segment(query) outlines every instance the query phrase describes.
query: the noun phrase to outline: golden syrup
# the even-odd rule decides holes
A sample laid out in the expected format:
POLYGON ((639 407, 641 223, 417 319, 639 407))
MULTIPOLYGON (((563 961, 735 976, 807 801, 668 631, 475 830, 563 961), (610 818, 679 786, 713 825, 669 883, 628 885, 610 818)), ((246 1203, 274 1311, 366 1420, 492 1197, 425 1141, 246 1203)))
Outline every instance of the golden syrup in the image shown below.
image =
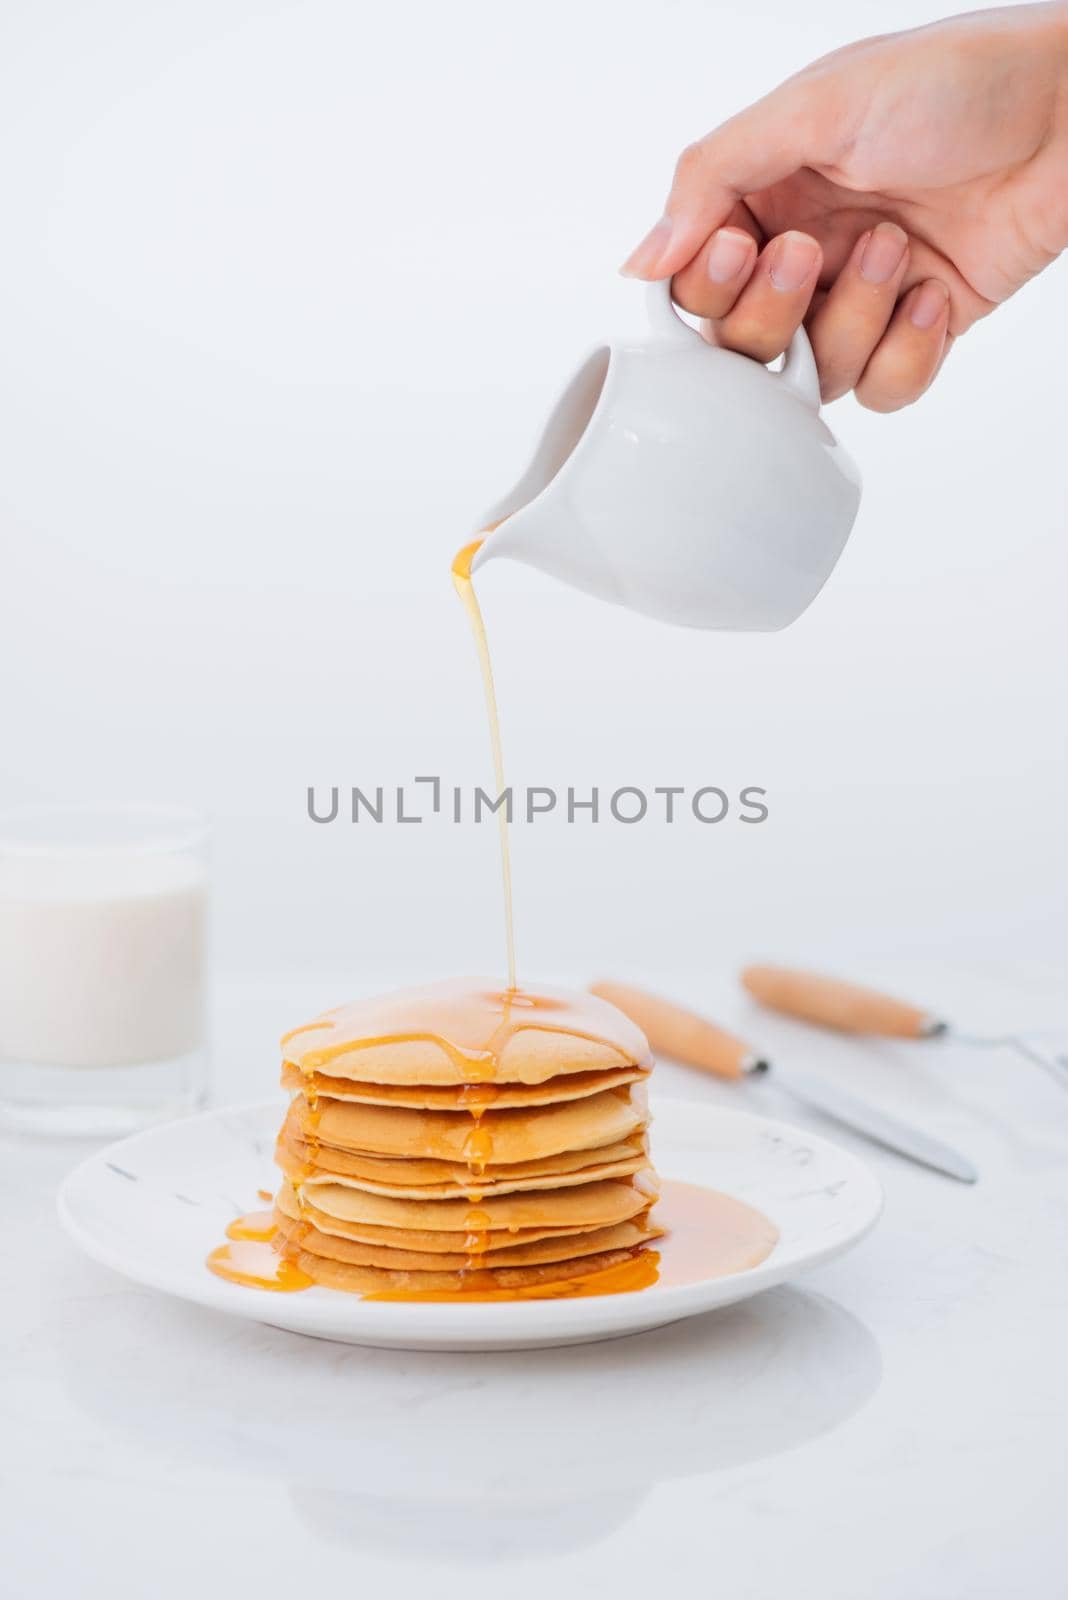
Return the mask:
POLYGON ((488 1083, 468 1083, 461 1087, 457 1102, 457 1109, 468 1109, 475 1121, 479 1121, 484 1111, 491 1106, 499 1096, 499 1090, 488 1083))
POLYGON ((299 1173, 291 1179, 298 1209, 303 1216, 303 1183, 314 1175, 319 1167, 321 1144, 319 1131, 322 1115, 322 1108, 318 1091, 311 1074, 304 1074, 304 1086, 303 1093, 305 1108, 299 1123, 301 1136, 304 1146, 303 1164, 299 1173))
POLYGON ((318 1089, 315 1082, 314 1073, 305 1071, 304 1078, 303 1094, 306 1102, 309 1128, 317 1128, 320 1115, 319 1096, 318 1089))
MULTIPOLYGON (((299 1177, 293 1180, 293 1188, 299 1213, 303 1216, 302 1183, 315 1172, 320 1145, 318 1131, 322 1113, 319 1094, 313 1068, 301 1061, 297 1061, 302 1080, 302 1094, 305 1106, 305 1110, 300 1122, 301 1134, 305 1142, 306 1154, 304 1167, 299 1177)), ((286 1035, 286 1041, 313 1029, 315 1024, 307 1024, 286 1035)), ((330 1018, 322 1018, 321 1023, 323 1028, 328 1030, 334 1026, 330 1018)))
POLYGON ((465 1276, 477 1276, 482 1267, 482 1262, 487 1250, 491 1248, 490 1217, 486 1211, 478 1207, 477 1202, 482 1196, 471 1195, 467 1198, 477 1201, 465 1215, 462 1223, 465 1233, 463 1248, 466 1259, 460 1273, 465 1276))
MULTIPOLYGON (((233 1220, 225 1230, 227 1239, 238 1241, 251 1241, 269 1244, 276 1237, 277 1229, 273 1212, 264 1210, 243 1215, 233 1220)), ((265 1191, 257 1191, 262 1197, 265 1191)))
MULTIPOLYGON (((482 678, 490 733, 497 798, 505 791, 504 769, 497 702, 488 642, 484 622, 471 575, 471 564, 483 541, 480 537, 459 552, 452 565, 453 582, 469 621, 476 646, 482 678)), ((497 813, 505 918, 508 988, 513 991, 517 987, 509 833, 506 807, 501 806, 497 813)))
POLYGON ((653 1215, 654 1221, 667 1230, 664 1240, 657 1240, 655 1248, 660 1255, 658 1283, 664 1289, 693 1284, 752 1269, 769 1257, 780 1237, 775 1224, 759 1210, 727 1194, 698 1185, 665 1179, 653 1215))
POLYGON ((482 1269, 482 1265, 486 1252, 491 1246, 491 1236, 487 1233, 478 1231, 467 1234, 464 1244, 465 1261, 460 1273, 464 1278, 476 1276, 482 1269))
POLYGON ((299 1051, 291 1048, 295 1034, 284 1035, 282 1042, 286 1062, 300 1073, 310 1111, 318 1102, 316 1079, 336 1061, 370 1048, 416 1041, 434 1042, 450 1062, 462 1083, 470 1086, 473 1104, 494 1085, 503 1051, 515 1036, 526 1031, 558 1034, 600 1045, 619 1057, 619 1067, 649 1068, 653 1062, 643 1035, 621 1012, 616 1012, 592 996, 577 992, 543 990, 536 994, 519 989, 500 990, 487 983, 469 979, 445 981, 353 1003, 335 1011, 323 1022, 329 1038, 315 1038, 315 1023, 299 1029, 305 1040, 299 1051))
POLYGON ((463 1149, 464 1158, 470 1170, 477 1176, 483 1176, 487 1166, 492 1160, 494 1147, 493 1136, 489 1129, 481 1127, 477 1118, 474 1127, 465 1139, 463 1149))
POLYGON ((278 1253, 273 1240, 244 1240, 220 1246, 211 1252, 206 1263, 210 1271, 227 1281, 246 1287, 278 1292, 296 1292, 312 1286, 314 1281, 293 1262, 278 1253))

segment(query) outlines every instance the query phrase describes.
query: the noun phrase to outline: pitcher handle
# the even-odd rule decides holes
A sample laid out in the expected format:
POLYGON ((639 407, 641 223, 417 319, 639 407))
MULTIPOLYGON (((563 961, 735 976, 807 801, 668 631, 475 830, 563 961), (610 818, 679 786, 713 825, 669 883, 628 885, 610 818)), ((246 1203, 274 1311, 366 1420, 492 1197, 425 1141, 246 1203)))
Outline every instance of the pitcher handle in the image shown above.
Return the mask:
POLYGON ((795 393, 805 404, 818 411, 821 403, 821 395, 818 371, 810 341, 803 326, 799 326, 787 349, 782 367, 777 374, 778 379, 795 393))
MULTIPOLYGON (((814 410, 819 410, 821 398, 818 373, 810 342, 802 325, 797 330, 788 347, 782 367, 774 376, 814 410)), ((700 333, 680 315, 672 299, 670 279, 663 279, 648 284, 646 290, 646 310, 652 330, 662 338, 684 344, 695 338, 705 343, 700 333)))
POLYGON ((703 344, 704 340, 698 330, 685 320, 677 309, 672 298, 670 278, 649 283, 646 287, 646 309, 651 329, 661 337, 676 342, 686 343, 695 338, 703 344))

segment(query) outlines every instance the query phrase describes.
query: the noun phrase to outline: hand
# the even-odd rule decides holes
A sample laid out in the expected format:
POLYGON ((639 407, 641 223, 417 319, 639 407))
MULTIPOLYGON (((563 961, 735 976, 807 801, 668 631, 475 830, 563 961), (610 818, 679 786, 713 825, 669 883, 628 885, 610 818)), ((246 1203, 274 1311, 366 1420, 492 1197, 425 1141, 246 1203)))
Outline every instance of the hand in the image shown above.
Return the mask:
POLYGON ((681 154, 665 213, 622 269, 646 280, 671 276, 679 305, 711 322, 715 341, 766 362, 783 351, 801 320, 807 324, 827 401, 854 389, 861 404, 888 412, 915 401, 931 383, 952 341, 1050 263, 1068 243, 1068 4, 1026 6, 963 16, 910 32, 862 41, 813 64, 681 154))

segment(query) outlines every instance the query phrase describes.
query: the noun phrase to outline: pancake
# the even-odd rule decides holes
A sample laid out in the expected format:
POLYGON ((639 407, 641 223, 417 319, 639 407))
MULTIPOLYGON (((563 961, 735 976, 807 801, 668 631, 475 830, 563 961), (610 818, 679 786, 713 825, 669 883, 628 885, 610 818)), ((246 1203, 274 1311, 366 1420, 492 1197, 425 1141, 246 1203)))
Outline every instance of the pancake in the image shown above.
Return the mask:
POLYGON ((459 980, 339 1008, 288 1034, 283 1041, 283 1084, 294 1091, 274 1152, 284 1177, 275 1202, 276 1247, 316 1283, 362 1294, 477 1293, 534 1289, 639 1258, 661 1231, 652 1215, 658 1184, 648 1156, 647 1080, 652 1062, 643 1035, 613 1006, 587 993, 504 991, 488 980, 459 980))
POLYGON ((344 1150, 396 1157, 444 1160, 484 1166, 536 1160, 570 1150, 589 1149, 615 1144, 647 1126, 647 1105, 644 1084, 634 1084, 578 1100, 552 1104, 533 1114, 519 1108, 487 1112, 477 1121, 470 1113, 423 1111, 412 1108, 324 1101, 313 1112, 301 1096, 294 1102, 300 1136, 344 1150))
POLYGON ((648 1078, 648 1068, 633 1066, 553 1076, 538 1084, 480 1082, 457 1085, 404 1085, 371 1083, 331 1076, 319 1072, 305 1073, 290 1061, 283 1061, 281 1085, 289 1090, 305 1092, 309 1099, 329 1098, 364 1103, 404 1106, 421 1109, 472 1111, 536 1105, 581 1098, 648 1078))
POLYGON ((331 1260, 401 1271, 465 1271, 476 1265, 478 1270, 510 1266, 537 1265, 596 1254, 612 1249, 633 1249, 660 1236, 663 1231, 650 1222, 647 1213, 623 1223, 577 1235, 491 1249, 475 1257, 468 1252, 420 1252, 379 1245, 368 1245, 322 1233, 312 1227, 281 1217, 279 1225, 284 1245, 331 1260))
POLYGON ((467 1188, 476 1183, 559 1175, 580 1171, 594 1164, 626 1160, 648 1152, 648 1138, 643 1129, 613 1144, 584 1150, 566 1151, 528 1162, 490 1163, 453 1162, 431 1158, 407 1159, 339 1149, 292 1134, 284 1126, 276 1146, 276 1163, 297 1181, 323 1175, 362 1177, 378 1183, 398 1182, 416 1186, 455 1183, 467 1188))
POLYGON ((398 1183, 405 1187, 456 1185, 463 1189, 491 1186, 500 1182, 540 1178, 584 1172, 599 1164, 622 1162, 647 1155, 647 1138, 641 1131, 620 1142, 594 1150, 567 1151, 538 1160, 507 1164, 487 1164, 477 1175, 469 1163, 383 1157, 326 1146, 315 1140, 307 1141, 291 1132, 288 1120, 280 1133, 275 1152, 276 1163, 293 1181, 304 1181, 324 1175, 368 1180, 374 1188, 398 1183))
MULTIPOLYGON (((429 1230, 407 1229, 335 1218, 317 1210, 313 1201, 307 1197, 300 1206, 291 1186, 284 1182, 275 1201, 276 1217, 313 1226, 318 1233, 362 1243, 383 1245, 393 1248, 432 1253, 471 1253, 472 1230, 429 1230)), ((583 1226, 543 1226, 508 1230, 508 1245, 530 1243, 545 1239, 576 1239, 597 1229, 599 1224, 593 1222, 583 1226)))
POLYGON ((466 1199, 423 1200, 388 1197, 334 1183, 316 1184, 310 1196, 317 1210, 329 1217, 406 1229, 493 1232, 525 1227, 571 1228, 591 1225, 605 1226, 626 1220, 646 1208, 656 1190, 651 1168, 646 1167, 626 1180, 606 1180, 568 1188, 490 1196, 474 1204, 466 1199))
POLYGON ((572 1187, 591 1182, 627 1177, 648 1166, 647 1155, 628 1152, 624 1158, 568 1173, 492 1181, 487 1175, 477 1176, 467 1173, 463 1182, 407 1186, 401 1183, 385 1184, 359 1177, 324 1174, 302 1177, 300 1170, 293 1174, 301 1183, 305 1196, 313 1195, 317 1186, 337 1183, 373 1194, 420 1200, 466 1199, 479 1202, 492 1195, 572 1187))
POLYGON ((477 1271, 475 1287, 471 1282, 471 1273, 464 1271, 393 1271, 323 1259, 310 1251, 286 1249, 287 1256, 305 1275, 320 1285, 366 1296, 391 1292, 417 1297, 421 1294, 468 1291, 476 1294, 486 1289, 517 1290, 555 1283, 604 1270, 631 1260, 637 1252, 630 1250, 616 1250, 550 1264, 477 1271))
POLYGON ((332 1077, 380 1084, 431 1086, 488 1082, 538 1084, 558 1076, 652 1064, 648 1045, 641 1031, 614 1006, 586 992, 502 990, 490 979, 453 980, 359 1002, 332 1011, 282 1037, 283 1057, 303 1074, 324 1073, 332 1077))

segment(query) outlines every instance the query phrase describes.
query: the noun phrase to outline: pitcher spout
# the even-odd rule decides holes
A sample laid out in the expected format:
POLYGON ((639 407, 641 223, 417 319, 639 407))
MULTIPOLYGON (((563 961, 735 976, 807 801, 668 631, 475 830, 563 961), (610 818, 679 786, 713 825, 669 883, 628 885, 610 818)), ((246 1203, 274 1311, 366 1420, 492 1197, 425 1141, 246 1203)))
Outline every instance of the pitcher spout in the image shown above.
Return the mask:
POLYGON ((601 548, 590 535, 588 523, 578 514, 569 515, 566 499, 556 495, 548 495, 511 513, 489 533, 471 563, 472 574, 494 558, 513 560, 535 569, 596 597, 617 603, 623 600, 610 552, 601 548))
MULTIPOLYGON (((540 518, 531 514, 531 507, 523 507, 505 514, 489 514, 480 522, 485 531, 481 544, 471 562, 472 574, 492 559, 510 559, 530 564, 529 553, 532 543, 538 541, 540 518)), ((551 537, 552 530, 550 526, 540 530, 551 537)))

